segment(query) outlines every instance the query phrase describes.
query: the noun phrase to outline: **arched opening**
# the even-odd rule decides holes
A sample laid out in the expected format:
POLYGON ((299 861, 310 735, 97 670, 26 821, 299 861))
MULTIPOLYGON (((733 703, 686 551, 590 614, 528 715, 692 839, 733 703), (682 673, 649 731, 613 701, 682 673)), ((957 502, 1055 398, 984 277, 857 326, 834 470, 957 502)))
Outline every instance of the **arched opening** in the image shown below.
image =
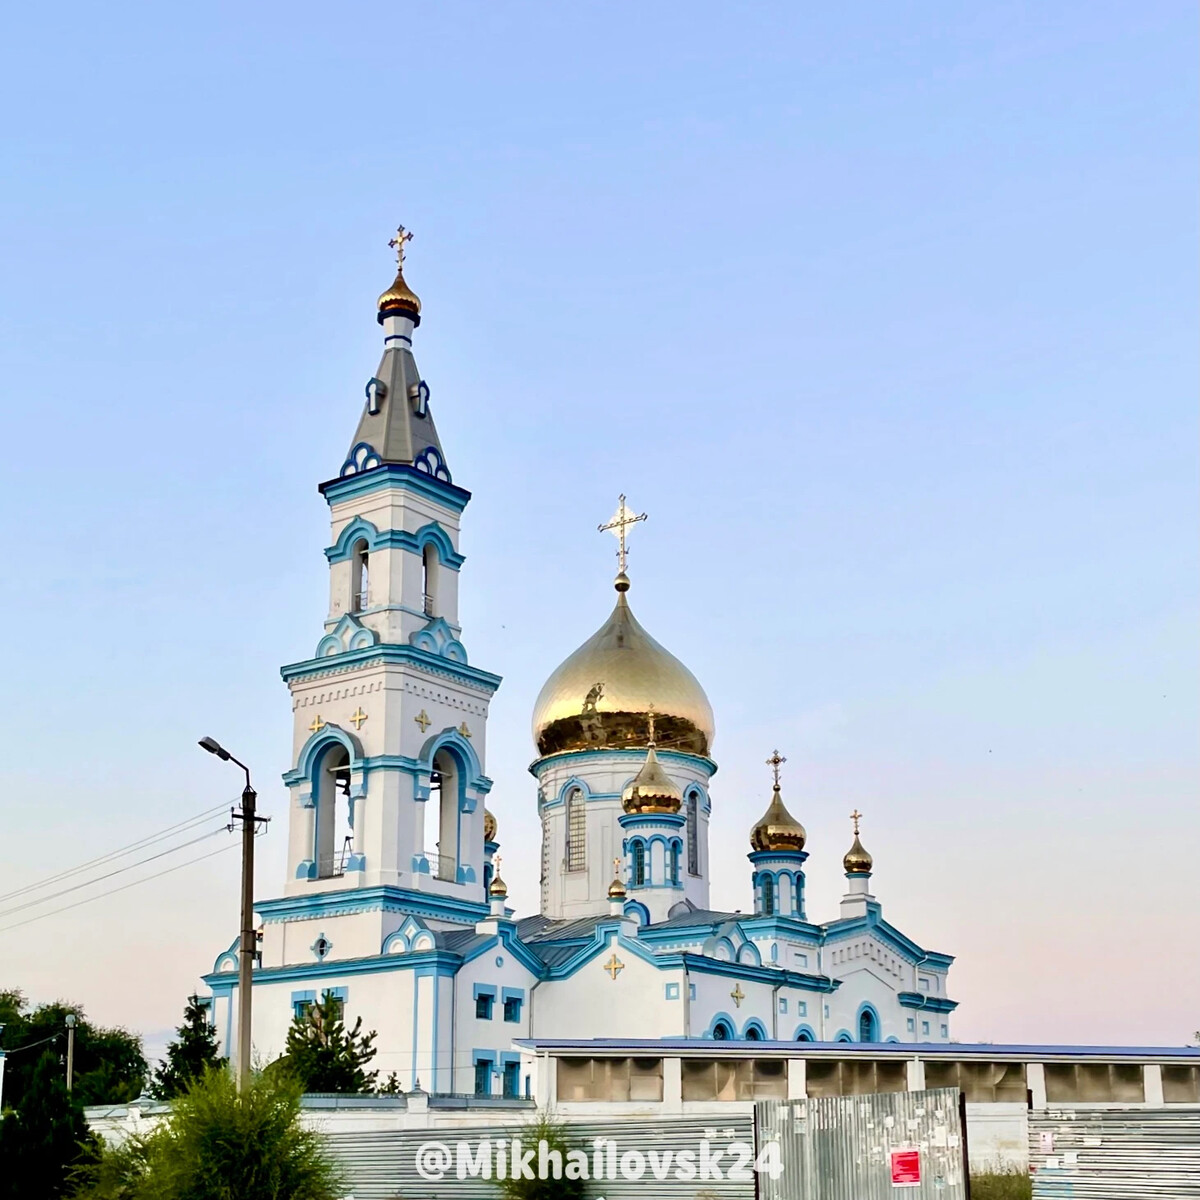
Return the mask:
POLYGON ((745 1040, 752 1041, 759 1041, 764 1040, 762 1031, 757 1025, 751 1024, 745 1029, 745 1040))
POLYGON ((770 875, 764 875, 761 882, 762 896, 762 915, 774 915, 776 911, 775 892, 775 880, 770 875))
POLYGON ((729 1024, 724 1020, 719 1020, 714 1026, 712 1032, 712 1038, 715 1040, 733 1040, 733 1031, 729 1024))
POLYGON ((351 612, 360 612, 368 608, 369 594, 369 547, 366 540, 359 540, 354 545, 352 551, 352 579, 351 612))
POLYGON ((645 886, 647 882, 645 844, 639 840, 632 844, 632 886, 637 887, 645 886))
POLYGON ((678 886, 680 882, 681 845, 677 842, 673 841, 670 846, 669 857, 669 875, 670 883, 674 886, 678 886))
POLYGON ((423 610, 425 614, 430 617, 437 615, 437 585, 438 557, 436 548, 431 542, 427 542, 423 548, 422 555, 422 578, 423 610))
POLYGON ((878 1017, 874 1009, 868 1006, 862 1010, 859 1016, 859 1042, 874 1043, 879 1041, 879 1026, 878 1017))
POLYGON ((340 744, 331 744, 321 755, 316 765, 313 781, 316 812, 315 855, 318 878, 328 878, 341 875, 352 850, 352 833, 349 822, 350 763, 348 751, 340 744))
POLYGON ((799 1042, 811 1042, 815 1040, 811 1032, 806 1028, 800 1030, 797 1034, 795 1040, 799 1042))
POLYGON ((567 871, 580 871, 586 869, 586 802, 582 789, 577 787, 570 790, 567 797, 567 820, 565 858, 567 871))
POLYGON ((697 792, 693 790, 688 795, 686 803, 687 868, 690 875, 698 875, 700 871, 698 849, 699 800, 697 792))
POLYGON ((439 750, 434 756, 431 776, 430 803, 436 803, 439 836, 436 848, 437 867, 434 874, 439 879, 456 883, 460 851, 459 838, 460 831, 459 824, 462 781, 456 758, 446 750, 439 750))

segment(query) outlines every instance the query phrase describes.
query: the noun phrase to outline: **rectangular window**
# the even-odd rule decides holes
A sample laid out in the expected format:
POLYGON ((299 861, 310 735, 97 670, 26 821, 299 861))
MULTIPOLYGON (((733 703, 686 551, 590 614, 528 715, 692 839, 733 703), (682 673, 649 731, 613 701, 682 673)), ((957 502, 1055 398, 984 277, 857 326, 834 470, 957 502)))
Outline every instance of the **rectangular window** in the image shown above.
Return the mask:
POLYGON ((495 998, 494 993, 481 992, 476 995, 475 1002, 475 1014, 477 1019, 488 1020, 492 1020, 493 1006, 495 998))
POLYGON ((693 791, 688 795, 686 816, 687 826, 687 852, 688 872, 692 875, 698 875, 700 871, 698 849, 699 802, 697 794, 693 791))
POLYGON ((508 997, 503 1000, 503 1020, 506 1022, 515 1023, 520 1021, 522 1002, 520 998, 516 997, 508 997))
POLYGON ((620 1058, 602 1059, 580 1058, 559 1058, 557 1062, 558 1100, 571 1102, 594 1101, 623 1102, 627 1101, 660 1102, 663 1097, 663 1060, 655 1058, 620 1058))
POLYGON ((803 953, 796 953, 795 958, 798 966, 807 968, 808 964, 808 956, 803 953))
POLYGON ((787 1094, 786 1059, 759 1059, 714 1060, 685 1058, 681 1060, 682 1084, 682 1100, 687 1101, 748 1101, 764 1099, 785 1099, 787 1094))
POLYGON ((906 1023, 908 1033, 915 1032, 915 1018, 909 1017, 906 1023))
POLYGON ((519 1060, 503 1063, 502 1072, 502 1096, 506 1099, 519 1099, 519 1075, 520 1067, 519 1060))
POLYGON ((927 1021, 922 1021, 922 1034, 927 1036, 930 1032, 930 1023, 927 1021))
POLYGON ((785 1015, 788 1011, 788 999, 785 997, 779 997, 779 1012, 785 1015))
POLYGON ((940 1035, 944 1038, 948 1037, 948 1025, 943 1023, 940 1027, 940 1035))
POLYGON ((484 1097, 490 1095, 491 1087, 491 1061, 484 1059, 476 1059, 474 1066, 474 1094, 478 1097, 484 1097))
POLYGON ((586 866, 586 812, 585 799, 581 789, 575 787, 569 794, 567 800, 567 816, 568 820, 566 864, 569 871, 585 870, 586 866))
POLYGON ((295 1018, 303 1019, 306 1015, 314 1002, 310 1000, 297 1000, 293 1002, 293 1013, 295 1018))
POLYGON ((800 1016, 807 1016, 807 1003, 803 1001, 798 1001, 797 1008, 797 1014, 800 1016))
POLYGON ((679 983, 667 983, 665 986, 665 998, 668 1000, 675 1000, 679 999, 680 993, 680 987, 679 983))
POLYGON ((925 977, 920 977, 918 982, 919 988, 922 992, 929 992, 931 989, 931 981, 925 977))

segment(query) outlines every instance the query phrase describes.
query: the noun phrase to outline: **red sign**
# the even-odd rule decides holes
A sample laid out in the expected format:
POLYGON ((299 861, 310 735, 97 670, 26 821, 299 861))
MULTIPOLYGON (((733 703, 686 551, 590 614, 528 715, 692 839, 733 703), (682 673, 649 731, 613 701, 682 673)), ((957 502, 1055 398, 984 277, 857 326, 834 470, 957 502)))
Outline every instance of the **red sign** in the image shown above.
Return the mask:
POLYGON ((890 1154, 891 1170, 892 1187, 920 1186, 921 1182, 920 1157, 919 1148, 902 1148, 892 1150, 890 1154))

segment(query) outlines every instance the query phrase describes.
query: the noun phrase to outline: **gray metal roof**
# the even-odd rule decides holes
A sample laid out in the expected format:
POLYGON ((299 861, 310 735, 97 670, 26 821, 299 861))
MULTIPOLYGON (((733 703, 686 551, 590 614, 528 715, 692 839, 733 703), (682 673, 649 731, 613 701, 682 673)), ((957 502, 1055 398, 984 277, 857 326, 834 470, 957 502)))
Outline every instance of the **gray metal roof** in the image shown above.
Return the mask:
POLYGON ((383 463, 411 464, 423 450, 433 447, 444 464, 445 459, 426 397, 428 393, 427 386, 423 397, 413 393, 423 385, 411 349, 389 347, 385 350, 375 377, 384 384, 386 390, 378 404, 378 411, 372 414, 369 400, 365 406, 351 446, 351 450, 360 443, 368 443, 383 463))

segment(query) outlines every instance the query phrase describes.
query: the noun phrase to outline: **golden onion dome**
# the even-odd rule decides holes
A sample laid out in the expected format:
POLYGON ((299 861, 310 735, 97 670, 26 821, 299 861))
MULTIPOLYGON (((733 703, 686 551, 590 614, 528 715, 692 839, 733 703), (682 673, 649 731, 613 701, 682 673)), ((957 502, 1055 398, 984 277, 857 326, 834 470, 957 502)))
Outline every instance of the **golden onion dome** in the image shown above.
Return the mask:
POLYGON ((507 885, 497 871, 489 884, 488 891, 489 896, 494 899, 505 899, 507 896, 507 885))
POLYGON ((871 873, 873 862, 872 856, 866 851, 861 842, 857 831, 852 846, 843 859, 845 873, 871 873))
POLYGON ((636 776, 624 790, 622 796, 622 807, 626 813, 677 813, 682 805, 683 797, 681 789, 672 781, 658 762, 654 742, 648 746, 646 760, 636 776))
POLYGON ((490 811, 485 808, 484 812, 483 829, 485 842, 494 842, 496 837, 497 829, 497 822, 495 817, 490 811))
POLYGON ((806 832, 802 824, 791 815, 782 801, 780 786, 776 781, 771 801, 766 812, 752 828, 750 835, 752 851, 797 852, 802 850, 806 841, 806 832))
POLYGON ((412 320, 414 325, 419 325, 421 306, 419 298, 408 286, 403 276, 403 264, 406 244, 413 235, 401 225, 388 245, 396 251, 397 261, 397 274, 390 288, 381 294, 378 301, 378 320, 382 323, 387 316, 405 316, 412 320))
POLYGON ((648 714, 656 713, 659 746, 705 756, 710 753, 715 731, 713 713, 705 692, 688 668, 651 637, 633 616, 626 597, 629 581, 623 574, 617 578, 618 600, 612 613, 602 627, 555 670, 539 693, 533 716, 533 736, 540 754, 547 755, 576 750, 644 747, 648 714))
POLYGON ((614 878, 608 889, 608 896, 610 900, 621 900, 625 899, 627 892, 625 884, 618 878, 614 878))

